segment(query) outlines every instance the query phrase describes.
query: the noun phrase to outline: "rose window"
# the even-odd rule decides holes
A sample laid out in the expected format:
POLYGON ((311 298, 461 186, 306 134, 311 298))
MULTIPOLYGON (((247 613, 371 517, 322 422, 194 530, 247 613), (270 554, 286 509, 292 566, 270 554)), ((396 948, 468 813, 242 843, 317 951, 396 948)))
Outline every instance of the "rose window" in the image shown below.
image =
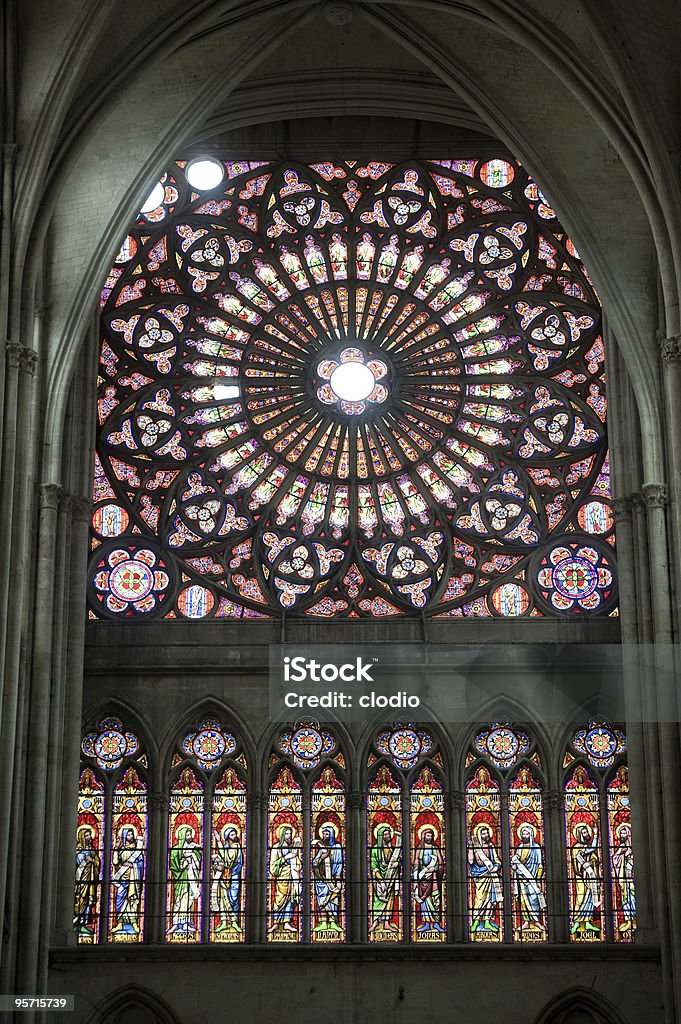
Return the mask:
POLYGON ((441 617, 615 615, 616 575, 607 442, 604 355, 598 298, 576 250, 544 196, 520 165, 500 156, 490 160, 444 160, 396 165, 378 161, 301 164, 210 160, 176 161, 165 172, 120 246, 102 293, 102 335, 89 599, 92 618, 393 617, 407 614, 441 617))
POLYGON ((335 406, 337 410, 350 415, 358 415, 374 405, 380 405, 385 402, 388 396, 387 380, 388 368, 385 361, 365 356, 361 349, 349 347, 342 350, 337 359, 325 358, 317 366, 316 375, 321 382, 315 391, 320 402, 327 406, 335 406))

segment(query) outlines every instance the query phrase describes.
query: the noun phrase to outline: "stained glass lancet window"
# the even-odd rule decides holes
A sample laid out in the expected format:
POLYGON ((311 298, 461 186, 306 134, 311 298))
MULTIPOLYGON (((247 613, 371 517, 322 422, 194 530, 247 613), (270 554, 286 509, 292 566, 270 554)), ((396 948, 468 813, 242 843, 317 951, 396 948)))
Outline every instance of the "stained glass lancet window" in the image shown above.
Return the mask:
POLYGON ((147 759, 134 732, 127 730, 120 719, 112 716, 102 720, 96 729, 86 734, 82 742, 82 765, 80 777, 76 842, 76 870, 74 912, 74 926, 79 944, 93 944, 103 942, 129 943, 142 941, 144 934, 147 876, 148 826, 147 789, 147 759))
POLYGON ((93 618, 313 616, 489 616, 614 614, 616 599, 613 526, 609 497, 604 358, 598 299, 577 251, 538 187, 517 162, 500 158, 403 163, 343 161, 311 164, 218 161, 210 182, 178 160, 168 168, 121 245, 102 294, 102 335, 89 604, 93 618))
POLYGON ((540 758, 527 735, 509 723, 495 722, 477 734, 467 758, 468 780, 465 789, 468 893, 468 934, 472 942, 494 943, 506 941, 527 942, 546 942, 548 938, 545 835, 540 758))
POLYGON ((636 923, 636 911, 628 775, 626 760, 626 736, 605 720, 594 720, 576 733, 565 755, 563 766, 565 773, 565 829, 571 940, 581 942, 604 941, 633 942, 636 923))
POLYGON ((368 937, 370 942, 441 942, 447 939, 446 911, 446 831, 444 813, 443 759, 430 732, 410 722, 402 722, 380 731, 370 756, 366 817, 368 894, 368 937))
POLYGON ((347 939, 347 838, 345 760, 332 733, 324 729, 313 719, 302 719, 280 733, 270 758, 270 778, 267 814, 267 939, 272 942, 338 943, 347 939))
POLYGON ((240 942, 245 940, 245 892, 247 837, 247 816, 246 759, 238 740, 217 718, 208 717, 184 737, 173 758, 169 797, 167 841, 166 941, 173 943, 216 942, 240 942))

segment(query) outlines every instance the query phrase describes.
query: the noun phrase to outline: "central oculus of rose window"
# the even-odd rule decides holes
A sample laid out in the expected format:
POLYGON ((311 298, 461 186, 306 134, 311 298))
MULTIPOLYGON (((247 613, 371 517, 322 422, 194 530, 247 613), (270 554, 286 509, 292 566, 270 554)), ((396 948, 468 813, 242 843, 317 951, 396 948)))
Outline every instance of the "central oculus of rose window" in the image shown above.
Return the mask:
POLYGON ((337 366, 330 376, 329 383, 331 388, 338 398, 350 402, 358 402, 368 398, 375 386, 376 381, 370 369, 362 363, 357 361, 351 361, 337 366))
POLYGON ((384 361, 366 354, 361 349, 354 347, 343 348, 336 357, 328 357, 321 360, 316 368, 316 376, 321 382, 316 390, 317 397, 325 405, 331 406, 336 405, 343 412, 350 415, 361 414, 370 405, 379 405, 385 402, 388 396, 388 389, 382 381, 387 379, 388 367, 384 361))

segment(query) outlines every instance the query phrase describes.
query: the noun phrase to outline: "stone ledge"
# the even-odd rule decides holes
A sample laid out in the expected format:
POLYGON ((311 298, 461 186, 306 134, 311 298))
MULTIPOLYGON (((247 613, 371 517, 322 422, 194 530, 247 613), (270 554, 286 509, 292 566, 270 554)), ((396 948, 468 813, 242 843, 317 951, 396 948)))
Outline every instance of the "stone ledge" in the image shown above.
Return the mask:
POLYGON ((480 947, 467 944, 447 944, 427 949, 398 944, 377 948, 365 944, 317 947, 297 944, 295 948, 267 944, 230 946, 213 944, 188 947, 146 944, 124 947, 106 945, 94 947, 51 947, 49 957, 51 967, 58 964, 85 967, 89 964, 136 962, 142 964, 216 962, 245 963, 292 962, 427 962, 438 963, 450 961, 513 962, 583 962, 606 961, 612 963, 659 962, 662 956, 658 947, 603 943, 580 946, 558 943, 532 947, 509 944, 480 947))

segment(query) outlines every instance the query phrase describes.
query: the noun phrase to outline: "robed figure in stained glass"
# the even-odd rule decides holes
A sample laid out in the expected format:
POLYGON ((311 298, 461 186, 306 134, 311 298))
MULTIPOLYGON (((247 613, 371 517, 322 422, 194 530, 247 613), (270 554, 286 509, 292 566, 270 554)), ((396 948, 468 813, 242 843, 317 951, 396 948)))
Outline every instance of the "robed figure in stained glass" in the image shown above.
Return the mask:
POLYGON ((621 917, 625 918, 618 928, 620 934, 632 932, 635 925, 636 915, 636 905, 634 883, 633 853, 631 843, 631 829, 628 822, 624 822, 616 829, 616 844, 612 854, 612 866, 615 883, 619 892, 621 917))
POLYGON ((95 845, 93 829, 87 824, 77 829, 76 846, 76 869, 74 911, 74 925, 79 936, 91 937, 95 934, 98 896, 97 889, 100 877, 101 859, 95 845))
POLYGON ((473 830, 473 844, 468 851, 468 866, 473 885, 473 894, 471 912, 471 933, 499 933, 499 926, 494 919, 503 900, 501 877, 501 862, 493 842, 490 827, 486 822, 481 822, 473 830))
POLYGON ((201 871, 201 851, 195 841, 195 831, 190 825, 178 828, 177 843, 170 851, 169 865, 173 886, 172 911, 172 923, 169 933, 191 937, 196 934, 198 925, 197 916, 198 903, 201 893, 200 885, 201 871))
POLYGON ((375 833, 375 844, 371 850, 370 862, 371 906, 371 921, 369 932, 375 931, 379 926, 391 932, 400 933, 392 919, 396 902, 399 896, 399 881, 401 850, 401 838, 399 834, 395 835, 395 845, 392 844, 393 830, 389 824, 384 823, 377 826, 375 833))
POLYGON ((511 856, 511 867, 514 893, 521 920, 521 932, 546 932, 543 919, 546 908, 546 902, 541 883, 544 872, 542 849, 537 842, 535 828, 530 822, 524 822, 518 829, 519 844, 511 856))
POLYGON ((286 931, 297 932, 294 920, 301 897, 302 864, 300 850, 300 840, 296 837, 291 826, 285 825, 280 828, 278 842, 272 846, 270 856, 270 877, 273 881, 272 922, 268 930, 270 934, 280 927, 286 931))
POLYGON ((442 909, 442 882, 444 875, 444 859, 441 851, 435 844, 435 833, 433 828, 428 825, 422 827, 420 838, 413 857, 413 895, 415 904, 418 908, 418 915, 421 919, 417 926, 417 933, 437 932, 444 934, 445 930, 441 923, 442 909))
POLYGON ((115 916, 115 923, 111 931, 112 936, 120 935, 140 937, 140 911, 144 870, 143 837, 138 837, 134 827, 129 826, 121 829, 119 846, 114 848, 112 857, 115 916))
POLYGON ((593 921, 601 906, 600 873, 600 859, 598 845, 598 835, 595 829, 585 822, 579 822, 574 829, 574 843, 571 852, 575 896, 571 932, 573 936, 590 932, 599 933, 601 928, 593 921))
POLYGON ((322 826, 320 838, 313 841, 312 873, 314 884, 316 918, 315 931, 332 931, 342 933, 342 928, 339 921, 343 873, 343 851, 333 823, 327 822, 322 826))
POLYGON ((220 922, 215 930, 218 933, 230 930, 241 931, 240 917, 241 903, 241 887, 244 859, 237 829, 233 826, 228 826, 222 832, 222 844, 215 849, 211 861, 213 879, 211 886, 211 911, 219 915, 220 922))

